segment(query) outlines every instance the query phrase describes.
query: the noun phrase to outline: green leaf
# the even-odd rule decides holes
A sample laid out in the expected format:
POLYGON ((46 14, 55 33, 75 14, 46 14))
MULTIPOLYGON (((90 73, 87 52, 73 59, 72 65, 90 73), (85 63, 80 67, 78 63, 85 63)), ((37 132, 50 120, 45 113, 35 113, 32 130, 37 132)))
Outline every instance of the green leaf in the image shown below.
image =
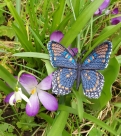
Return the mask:
POLYGON ((5 0, 6 3, 9 9, 15 20, 19 26, 20 29, 23 35, 27 38, 27 35, 25 27, 22 19, 21 19, 13 5, 13 3, 9 0, 5 0))
POLYGON ((80 5, 81 7, 80 3, 83 3, 84 5, 83 1, 85 0, 79 1, 81 0, 75 0, 77 1, 72 1, 73 3, 74 10, 76 18, 78 17, 80 9, 80 5))
POLYGON ((62 133, 67 122, 67 121, 69 114, 69 113, 64 111, 60 111, 60 112, 57 116, 52 126, 50 131, 49 132, 47 136, 60 136, 62 133))
POLYGON ((0 12, 0 25, 2 25, 5 21, 5 16, 3 15, 4 11, 0 8, 1 9, 0 12))
POLYGON ((50 126, 53 122, 53 119, 48 115, 44 113, 39 113, 39 116, 45 120, 47 121, 48 124, 49 122, 50 126))
POLYGON ((107 102, 111 99, 112 89, 112 87, 111 89, 113 83, 116 79, 119 73, 120 66, 119 65, 115 57, 111 59, 110 60, 108 67, 102 72, 104 76, 104 81, 105 79, 103 90, 102 90, 100 98, 96 99, 97 100, 93 100, 91 99, 90 101, 95 104, 92 104, 91 107, 95 110, 99 110, 103 108, 105 105, 106 107, 107 102))
POLYGON ((58 8, 55 12, 53 19, 51 30, 51 33, 56 30, 57 30, 58 25, 59 25, 62 20, 63 12, 64 12, 65 4, 66 1, 64 0, 59 0, 60 4, 59 2, 59 7, 58 8))
POLYGON ((71 27, 65 35, 61 42, 61 43, 67 47, 68 47, 80 32, 85 26, 88 22, 91 17, 92 17, 94 13, 102 3, 104 0, 99 0, 101 1, 97 0, 95 0, 89 4, 81 13, 78 17, 76 21, 75 21, 71 27), (70 37, 71 35, 71 39, 70 37))
POLYGON ((103 42, 107 40, 107 38, 113 34, 121 27, 121 23, 118 24, 113 26, 108 26, 107 28, 103 29, 102 34, 101 32, 100 36, 98 36, 94 41, 93 39, 92 45, 93 45, 90 49, 84 56, 82 60, 83 62, 88 55, 89 55, 92 50, 94 50, 94 48, 103 42))
POLYGON ((0 91, 3 91, 6 95, 10 93, 10 92, 14 92, 13 91, 10 87, 5 84, 7 83, 4 83, 1 79, 0 82, 0 91))
POLYGON ((0 131, 4 131, 3 132, 7 131, 7 130, 9 126, 10 125, 6 123, 2 123, 1 125, 0 123, 0 131))
POLYGON ((118 24, 113 26, 109 26, 103 29, 100 35, 99 37, 98 35, 98 39, 97 37, 93 42, 93 48, 94 48, 99 44, 104 41, 110 36, 115 33, 119 28, 120 30, 121 24, 121 23, 118 24))
POLYGON ((5 82, 6 80, 6 84, 7 82, 9 86, 14 90, 16 86, 17 80, 11 75, 13 74, 10 74, 1 64, 0 66, 0 76, 5 82))
POLYGON ((39 126, 39 125, 34 122, 34 117, 29 117, 28 115, 24 114, 21 116, 21 120, 17 122, 17 127, 22 129, 23 131, 30 130, 28 131, 32 130, 32 127, 39 126))
MULTIPOLYGON (((15 77, 10 73, 9 74, 9 70, 8 72, 1 64, 0 67, 0 78, 2 78, 9 86, 9 87, 13 89, 14 90, 15 90, 17 81, 15 77)), ((18 85, 22 88, 23 93, 25 93, 25 95, 29 95, 28 94, 21 84, 18 85)), ((3 85, 1 81, 2 86, 5 87, 5 86, 3 85)), ((8 90, 10 92, 12 91, 10 90, 12 89, 8 90)), ((5 93, 7 93, 6 90, 5 93)), ((5 89, 6 89, 7 88, 5 88, 5 89)))
POLYGON ((119 49, 120 45, 121 47, 121 42, 120 38, 121 36, 121 32, 119 32, 119 33, 114 35, 113 38, 112 42, 113 44, 113 52, 111 53, 116 54, 119 49))
POLYGON ((102 136, 103 132, 102 134, 102 131, 96 128, 94 128, 90 131, 89 136, 102 136))
POLYGON ((59 25, 57 28, 57 30, 63 31, 65 27, 66 27, 68 22, 73 16, 73 15, 69 13, 66 17, 59 25))
POLYGON ((13 132, 14 130, 13 131, 14 127, 10 125, 9 124, 8 131, 9 132, 13 132))
POLYGON ((36 45, 36 52, 40 52, 40 51, 42 47, 44 49, 45 53, 47 53, 47 49, 43 44, 36 33, 30 28, 30 30, 34 36, 36 40, 39 44, 40 45, 36 45), (41 48, 40 48, 40 47, 41 47, 41 48))
POLYGON ((21 52, 23 53, 19 53, 13 54, 13 56, 24 57, 29 57, 38 58, 45 59, 49 59, 49 55, 44 53, 30 52, 21 52))
POLYGON ((83 111, 83 104, 81 99, 81 95, 79 91, 73 91, 77 99, 77 105, 78 115, 80 119, 81 122, 83 118, 84 109, 83 111))
POLYGON ((26 51, 34 51, 34 48, 32 44, 28 39, 28 38, 25 26, 24 27, 24 23, 20 16, 18 14, 16 10, 13 5, 13 3, 9 0, 5 0, 6 3, 9 9, 15 20, 15 24, 12 25, 14 30, 18 37, 18 38, 20 41, 23 47, 26 51))
POLYGON ((84 112, 84 118, 89 120, 93 122, 97 125, 98 125, 103 128, 107 130, 109 132, 115 135, 117 135, 117 132, 111 127, 106 124, 102 121, 98 119, 91 115, 84 112))
POLYGON ((1 9, 6 6, 6 4, 2 2, 0 5, 0 9, 1 9))
POLYGON ((63 105, 59 105, 59 106, 58 110, 62 111, 66 111, 66 112, 78 115, 78 114, 77 110, 71 107, 63 105))
MULTIPOLYGON (((0 50, 0 53, 6 53, 6 51, 4 50, 0 50)), ((1 45, 1 41, 0 43, 1 45)))
POLYGON ((116 58, 119 64, 121 64, 121 55, 117 56, 116 57, 116 58))
MULTIPOLYGON (((115 130, 106 124, 102 121, 91 115, 86 113, 87 112, 84 112, 83 117, 88 120, 91 121, 97 125, 103 128, 109 132, 115 135, 117 134, 115 130)), ((73 114, 78 115, 78 111, 77 110, 67 106, 61 105, 59 106, 59 110, 66 111, 73 114)))
POLYGON ((35 50, 31 42, 27 40, 29 39, 24 35, 23 34, 20 28, 18 28, 14 23, 12 26, 18 38, 21 43, 21 44, 23 47, 25 51, 34 51, 35 50))
MULTIPOLYGON (((41 38, 40 38, 43 43, 46 37, 46 31, 48 31, 50 18, 48 18, 48 12, 50 9, 50 5, 51 1, 49 0, 44 0, 44 4, 43 2, 44 6, 43 4, 42 14, 42 18, 44 18, 44 22, 43 20, 44 24, 43 29, 41 34, 41 38)), ((52 14, 54 13, 52 12, 51 12, 52 14)))
POLYGON ((10 38, 11 39, 15 36, 15 32, 13 30, 10 26, 0 26, 0 36, 6 36, 10 38))
MULTIPOLYGON (((39 113, 40 117, 47 121, 51 126, 52 124, 54 119, 53 119, 48 115, 44 113, 39 113)), ((65 130, 63 130, 63 134, 61 135, 66 136, 70 136, 68 132, 65 130)))
POLYGON ((48 75, 52 73, 52 72, 56 70, 52 67, 52 66, 49 60, 43 60, 43 59, 41 60, 45 62, 45 64, 47 71, 48 75))
POLYGON ((121 103, 114 103, 114 106, 121 108, 121 103))

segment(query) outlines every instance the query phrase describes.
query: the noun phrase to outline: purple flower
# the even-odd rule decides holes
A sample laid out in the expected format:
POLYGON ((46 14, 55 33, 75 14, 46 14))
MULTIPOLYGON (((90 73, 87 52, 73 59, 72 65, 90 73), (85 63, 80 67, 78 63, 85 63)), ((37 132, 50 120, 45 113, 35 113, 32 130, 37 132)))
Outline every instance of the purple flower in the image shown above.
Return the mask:
POLYGON ((114 8, 116 9, 113 9, 112 14, 118 14, 119 13, 118 8, 114 8))
POLYGON ((50 40, 53 41, 59 42, 59 44, 62 39, 64 35, 63 34, 61 31, 54 31, 50 36, 50 40))
POLYGON ((71 55, 74 56, 78 53, 78 48, 71 48, 70 46, 67 48, 71 55))
MULTIPOLYGON (((104 2, 102 4, 97 10, 94 14, 94 15, 98 15, 102 14, 102 11, 106 9, 108 6, 110 2, 110 0, 104 0, 104 2)), ((111 19, 111 24, 114 25, 119 24, 117 23, 121 22, 121 16, 117 17, 111 19)), ((119 13, 118 8, 114 8, 116 9, 113 9, 112 14, 116 14, 115 15, 119 13)), ((110 10, 106 10, 108 11, 105 11, 105 13, 107 16, 110 12, 110 10)))
MULTIPOLYGON (((119 24, 117 23, 121 22, 121 16, 117 17, 111 19, 111 24, 114 25, 119 24)), ((112 12, 112 14, 116 14, 115 15, 119 13, 118 8, 115 8, 112 12)))
POLYGON ((117 18, 113 18, 111 21, 111 24, 114 25, 115 25, 121 22, 121 17, 115 17, 117 18))
POLYGON ((104 0, 104 2, 102 4, 97 10, 94 14, 94 15, 98 15, 102 14, 102 11, 106 9, 108 6, 110 2, 110 0, 104 0))
POLYGON ((38 84, 37 80, 34 76, 30 74, 24 74, 26 73, 22 74, 19 80, 19 81, 27 91, 31 95, 29 99, 31 104, 31 106, 27 103, 26 107, 26 111, 27 115, 31 116, 35 116, 38 112, 40 107, 40 101, 46 109, 52 111, 54 111, 58 109, 58 103, 55 97, 47 92, 43 91, 46 90, 51 89, 52 75, 53 74, 51 74, 45 78, 38 84))
MULTIPOLYGON (((61 31, 54 31, 50 36, 50 40, 53 41, 59 42, 59 44, 62 39, 64 35, 63 34, 61 31)), ((78 49, 76 48, 71 48, 70 46, 67 48, 71 55, 74 56, 78 53, 78 49)))

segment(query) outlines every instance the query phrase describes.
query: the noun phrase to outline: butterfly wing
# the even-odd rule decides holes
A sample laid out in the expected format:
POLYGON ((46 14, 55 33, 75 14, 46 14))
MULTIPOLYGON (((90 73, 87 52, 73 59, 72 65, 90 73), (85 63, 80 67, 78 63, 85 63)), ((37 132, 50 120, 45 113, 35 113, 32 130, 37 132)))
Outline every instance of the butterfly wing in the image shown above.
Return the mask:
POLYGON ((61 45, 61 44, 54 41, 50 41, 47 46, 48 50, 49 50, 50 60, 53 67, 61 67, 72 68, 76 68, 77 66, 76 60, 75 60, 66 48, 61 45))
POLYGON ((91 54, 86 58, 82 65, 82 69, 91 69, 98 70, 102 70, 107 67, 110 56, 112 49, 112 45, 110 41, 107 41, 103 43, 93 50, 91 54))
POLYGON ((82 87, 83 85, 84 95, 85 95, 89 98, 95 98, 95 99, 100 97, 101 91, 103 87, 104 83, 104 78, 102 74, 97 71, 93 70, 82 70, 81 73, 82 87))
POLYGON ((53 73, 52 88, 52 92, 58 95, 63 95, 67 94, 71 92, 71 88, 73 84, 75 79, 76 79, 77 75, 77 71, 74 69, 61 68, 57 70, 53 73))

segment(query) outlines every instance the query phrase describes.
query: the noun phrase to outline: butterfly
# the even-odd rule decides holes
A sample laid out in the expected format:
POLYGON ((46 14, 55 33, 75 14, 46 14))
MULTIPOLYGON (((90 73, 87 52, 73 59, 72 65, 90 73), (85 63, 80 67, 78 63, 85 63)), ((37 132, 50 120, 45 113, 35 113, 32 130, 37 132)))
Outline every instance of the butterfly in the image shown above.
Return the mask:
POLYGON ((110 41, 106 41, 104 42, 93 50, 90 54, 84 61, 82 64, 77 62, 68 50, 63 46, 59 43, 54 41, 49 41, 47 45, 47 46, 49 53, 51 65, 58 68, 60 68, 53 72, 52 87, 52 92, 56 94, 57 95, 65 95, 70 93, 71 91, 72 86, 75 80, 77 80, 77 89, 82 81, 83 91, 84 95, 88 97, 89 98, 93 98, 95 99, 100 97, 104 84, 104 79, 103 75, 99 72, 96 70, 101 70, 105 69, 108 65, 109 60, 112 49, 112 44, 110 41))

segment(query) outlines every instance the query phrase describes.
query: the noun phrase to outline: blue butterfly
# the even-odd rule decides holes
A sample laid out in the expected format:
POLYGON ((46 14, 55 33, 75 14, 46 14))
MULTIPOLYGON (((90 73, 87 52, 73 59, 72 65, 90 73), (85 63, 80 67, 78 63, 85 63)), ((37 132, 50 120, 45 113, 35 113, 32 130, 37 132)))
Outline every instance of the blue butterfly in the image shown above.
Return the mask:
POLYGON ((102 89, 104 85, 104 78, 102 74, 97 71, 98 70, 102 70, 107 67, 112 49, 112 44, 110 41, 106 41, 94 49, 91 53, 85 60, 82 64, 78 63, 77 62, 65 47, 61 45, 61 44, 54 41, 50 41, 47 46, 48 50, 49 50, 50 60, 53 67, 57 67, 60 68, 53 73, 52 88, 52 92, 58 95, 65 95, 71 92, 71 88, 76 78, 77 82, 77 89, 79 86, 81 81, 82 83, 84 95, 85 95, 89 98, 99 98, 101 94, 102 89))

